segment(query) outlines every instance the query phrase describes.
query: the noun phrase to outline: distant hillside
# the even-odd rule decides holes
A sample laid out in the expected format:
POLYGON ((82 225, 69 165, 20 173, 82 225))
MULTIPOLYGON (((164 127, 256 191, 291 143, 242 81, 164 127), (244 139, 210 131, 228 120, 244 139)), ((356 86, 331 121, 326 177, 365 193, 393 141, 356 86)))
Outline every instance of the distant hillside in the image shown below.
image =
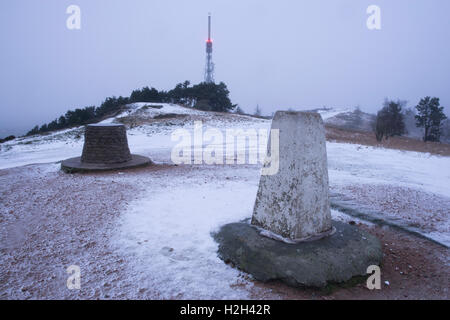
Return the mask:
MULTIPOLYGON (((376 114, 365 113, 358 109, 346 109, 324 108, 310 110, 315 111, 321 114, 324 121, 327 126, 345 130, 368 132, 373 132, 373 125, 376 118, 376 114)), ((420 140, 422 140, 424 134, 423 129, 416 126, 415 113, 413 109, 406 109, 404 112, 404 119, 406 131, 405 137, 420 140)), ((441 137, 441 143, 450 143, 450 119, 446 119, 443 123, 443 129, 441 137)))
POLYGON ((134 90, 129 97, 108 97, 99 107, 91 106, 68 111, 63 115, 47 124, 37 125, 25 135, 28 136, 52 132, 63 129, 67 129, 82 125, 98 122, 115 115, 123 111, 126 105, 136 102, 163 103, 174 103, 192 107, 199 110, 208 111, 228 112, 236 108, 236 105, 232 104, 229 95, 229 91, 225 83, 221 82, 219 84, 203 82, 192 86, 189 81, 175 85, 175 88, 169 91, 159 91, 154 88, 145 87, 141 89, 134 90))
POLYGON ((344 109, 330 108, 321 108, 310 110, 320 113, 323 119, 325 124, 329 126, 346 130, 353 130, 358 131, 373 132, 373 123, 376 117, 375 115, 363 112, 357 108, 348 108, 344 109))

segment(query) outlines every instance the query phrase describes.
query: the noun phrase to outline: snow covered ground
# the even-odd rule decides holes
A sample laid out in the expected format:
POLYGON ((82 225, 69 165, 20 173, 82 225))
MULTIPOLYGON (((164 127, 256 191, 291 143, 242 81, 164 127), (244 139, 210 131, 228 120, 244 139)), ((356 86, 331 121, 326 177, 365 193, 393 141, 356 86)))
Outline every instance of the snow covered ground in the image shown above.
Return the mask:
MULTIPOLYGON (((100 123, 109 123, 118 122, 121 118, 134 115, 145 120, 149 120, 148 124, 127 130, 128 139, 130 148, 133 153, 139 153, 154 157, 161 153, 165 154, 159 159, 170 161, 170 151, 176 142, 171 140, 171 132, 181 127, 192 130, 194 120, 203 121, 205 128, 211 127, 223 130, 230 128, 242 129, 253 128, 269 128, 270 122, 266 120, 240 115, 231 115, 219 113, 206 112, 171 104, 151 103, 135 103, 130 106, 130 110, 124 112, 113 118, 106 119, 100 123), (171 118, 151 121, 155 116, 175 114, 187 116, 189 118, 171 118)), ((83 127, 63 130, 40 136, 23 137, 4 143, 0 145, 0 170, 29 164, 55 162, 80 155, 83 147, 83 127)))
POLYGON ((174 298, 191 299, 243 299, 250 298, 249 289, 251 285, 240 272, 224 264, 217 256, 217 245, 210 234, 224 224, 242 220, 250 216, 257 188, 255 170, 211 168, 212 169, 197 169, 184 175, 179 175, 166 179, 154 179, 145 194, 138 200, 131 202, 120 220, 120 227, 112 239, 117 251, 132 257, 129 272, 133 277, 133 282, 138 283, 145 288, 157 288, 161 298, 166 299, 174 298))
MULTIPOLYGON (((124 261, 122 271, 126 276, 124 287, 138 288, 138 292, 129 293, 128 297, 146 298, 221 299, 234 299, 260 297, 277 298, 276 294, 254 287, 248 276, 225 264, 216 256, 217 246, 210 234, 224 224, 250 218, 258 185, 260 165, 192 165, 172 166, 170 158, 171 150, 175 143, 169 138, 173 130, 182 127, 191 131, 194 120, 202 120, 207 127, 217 127, 220 131, 228 128, 257 129, 268 129, 271 121, 244 116, 216 114, 194 110, 173 105, 155 104, 164 106, 160 109, 144 108, 150 118, 162 114, 184 114, 189 118, 171 118, 147 123, 128 130, 129 145, 132 152, 148 156, 160 166, 168 166, 163 171, 145 171, 141 174, 122 172, 91 178, 87 175, 67 176, 73 182, 107 185, 112 179, 115 184, 114 192, 120 194, 116 184, 137 187, 132 198, 120 202, 119 213, 109 222, 107 236, 92 240, 118 255, 117 260, 124 261)), ((434 196, 439 204, 439 216, 432 216, 440 220, 432 225, 424 223, 430 218, 420 210, 404 209, 401 213, 404 219, 412 218, 417 224, 423 222, 423 232, 450 246, 450 158, 421 153, 369 147, 352 144, 336 143, 327 143, 330 184, 332 190, 350 194, 357 192, 348 188, 363 190, 368 187, 375 188, 381 198, 388 187, 412 190, 434 196)), ((43 138, 31 137, 4 143, 0 152, 0 168, 4 169, 36 163, 41 165, 12 169, 25 171, 34 179, 53 177, 60 180, 66 176, 58 171, 58 166, 54 162, 80 155, 83 143, 82 127, 51 134, 43 138)), ((133 109, 109 121, 138 112, 147 104, 136 104, 133 109)), ((357 220, 333 209, 333 218, 343 220, 357 220)), ((8 205, 3 202, 3 210, 8 210, 8 205)), ((5 231, 10 227, 6 218, 5 231)), ((392 200, 401 203, 402 198, 392 200)), ((414 201, 407 197, 403 197, 409 202, 414 201)), ((86 211, 91 206, 86 202, 86 211)), ((55 211, 59 207, 53 204, 55 211)), ((123 196, 129 195, 124 191, 123 196)))
MULTIPOLYGON (((330 181, 331 187, 341 191, 347 186, 386 185, 414 189, 442 197, 448 201, 450 197, 450 158, 432 155, 425 153, 394 150, 342 143, 327 143, 330 181)), ((204 129, 217 128, 223 132, 227 129, 270 129, 270 120, 257 119, 247 116, 218 114, 196 110, 176 105, 156 103, 136 103, 130 105, 130 109, 113 118, 108 119, 102 122, 116 122, 123 117, 135 115, 142 118, 151 119, 157 116, 171 114, 184 115, 188 118, 172 118, 162 121, 154 121, 128 130, 129 145, 133 153, 142 154, 150 157, 157 162, 170 163, 170 153, 176 142, 171 140, 171 133, 176 129, 182 127, 192 132, 194 120, 203 121, 204 129)), ((53 133, 43 137, 35 136, 17 139, 0 145, 0 169, 36 163, 55 162, 80 155, 83 143, 83 128, 74 128, 53 133)), ((450 225, 448 214, 435 230, 427 230, 427 232, 439 232, 434 236, 438 241, 441 237, 449 244, 450 225)), ((329 119, 343 113, 349 112, 350 109, 326 109, 318 111, 324 119, 329 119)), ((193 145, 198 150, 203 146, 193 145)), ((410 212, 416 215, 421 213, 410 212)))

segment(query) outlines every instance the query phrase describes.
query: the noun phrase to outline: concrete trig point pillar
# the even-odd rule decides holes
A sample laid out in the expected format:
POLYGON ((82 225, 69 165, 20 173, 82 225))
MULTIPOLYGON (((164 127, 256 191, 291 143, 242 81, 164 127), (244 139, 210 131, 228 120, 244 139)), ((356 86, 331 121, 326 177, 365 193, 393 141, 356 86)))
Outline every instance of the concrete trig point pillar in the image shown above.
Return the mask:
POLYGON ((268 236, 284 238, 283 240, 295 242, 318 239, 333 233, 329 200, 329 188, 327 161, 325 131, 322 119, 318 113, 306 112, 293 112, 277 111, 273 119, 271 129, 279 129, 279 171, 274 175, 262 175, 260 181, 252 219, 252 224, 266 230, 263 234, 268 236))
POLYGON ((279 143, 279 151, 272 149, 262 172, 251 225, 246 222, 229 223, 221 227, 214 237, 219 244, 218 253, 220 258, 226 262, 232 262, 240 269, 252 274, 254 278, 261 281, 280 280, 290 285, 299 286, 323 287, 327 284, 347 281, 356 276, 366 276, 368 266, 380 264, 383 256, 380 243, 377 238, 355 226, 338 221, 332 221, 330 212, 324 124, 319 114, 304 112, 277 112, 272 123, 272 129, 279 129, 271 132, 274 138, 269 144, 271 149, 279 143), (276 168, 279 170, 265 170, 276 168))

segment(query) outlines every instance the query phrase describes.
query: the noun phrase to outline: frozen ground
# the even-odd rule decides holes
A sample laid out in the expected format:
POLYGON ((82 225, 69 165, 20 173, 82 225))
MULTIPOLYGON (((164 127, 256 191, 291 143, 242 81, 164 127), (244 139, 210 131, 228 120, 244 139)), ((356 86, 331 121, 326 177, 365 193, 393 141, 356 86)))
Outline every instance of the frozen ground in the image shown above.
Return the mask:
MULTIPOLYGON (((223 224, 250 218, 259 178, 259 165, 190 165, 173 166, 169 158, 173 144, 169 134, 178 127, 192 129, 193 120, 203 120, 208 127, 227 128, 269 128, 270 121, 243 116, 212 114, 164 104, 162 109, 149 108, 149 122, 127 131, 131 152, 149 156, 157 163, 156 167, 122 172, 86 175, 64 175, 53 162, 81 154, 83 129, 68 130, 41 138, 32 137, 2 145, 0 154, 0 205, 1 251, 0 298, 178 298, 187 299, 216 298, 220 299, 261 298, 279 298, 278 294, 270 289, 254 285, 248 276, 223 263, 216 255, 217 245, 209 235, 223 224), (80 265, 82 272, 82 290, 78 292, 68 291, 65 286, 65 268, 72 264, 80 265), (185 114, 187 118, 172 118, 156 121, 150 119, 163 112, 185 114)), ((392 215, 411 221, 434 239, 449 244, 450 178, 450 158, 414 152, 407 152, 339 143, 327 143, 331 189, 392 215)), ((333 217, 343 220, 356 220, 334 210, 333 217)), ((131 114, 143 106, 138 104, 131 114)))

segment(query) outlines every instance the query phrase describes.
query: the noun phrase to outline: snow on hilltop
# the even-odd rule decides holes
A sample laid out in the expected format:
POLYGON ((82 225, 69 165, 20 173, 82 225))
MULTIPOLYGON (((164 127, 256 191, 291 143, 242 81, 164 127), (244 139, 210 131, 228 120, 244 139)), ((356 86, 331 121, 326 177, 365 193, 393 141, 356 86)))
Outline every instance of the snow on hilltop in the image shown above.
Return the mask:
POLYGON ((314 109, 310 111, 314 111, 320 114, 322 118, 325 122, 331 118, 335 117, 340 114, 345 113, 349 113, 354 111, 354 108, 325 108, 314 109))
POLYGON ((321 114, 322 118, 326 124, 343 129, 355 130, 362 131, 372 131, 373 124, 375 120, 375 115, 363 112, 355 108, 324 108, 313 110, 321 114))
MULTIPOLYGON (((174 104, 160 103, 137 102, 125 106, 125 110, 114 116, 103 120, 101 124, 116 123, 122 123, 126 125, 133 150, 145 151, 150 142, 155 146, 168 146, 167 136, 177 127, 184 127, 189 128, 194 120, 204 121, 205 125, 223 129, 236 127, 243 128, 269 128, 271 121, 244 115, 203 111, 174 104)), ((80 126, 75 128, 60 130, 41 135, 35 135, 27 137, 22 137, 0 144, 0 169, 35 163, 42 163, 61 160, 79 155, 82 150, 84 126, 80 126)), ((325 123, 332 124, 342 127, 351 127, 353 108, 323 108, 312 110, 320 113, 325 123), (340 119, 341 115, 347 115, 347 120, 340 119)))
MULTIPOLYGON (((238 221, 251 217, 260 175, 260 165, 171 165, 171 150, 175 143, 170 138, 172 132, 180 127, 192 131, 194 121, 203 121, 205 127, 247 129, 269 129, 271 121, 242 115, 201 111, 175 105, 158 103, 135 103, 116 116, 106 119, 102 123, 124 123, 127 127, 128 142, 132 152, 149 157, 158 165, 150 168, 103 174, 82 174, 66 175, 60 171, 58 161, 81 154, 83 143, 83 126, 47 134, 16 139, 1 145, 0 158, 0 212, 4 213, 0 222, 0 238, 5 254, 0 255, 0 265, 11 273, 0 285, 0 296, 10 298, 109 299, 213 299, 278 298, 277 292, 254 285, 248 276, 226 264, 217 257, 217 246, 210 234, 226 223, 238 221), (67 290, 65 268, 71 264, 81 265, 82 290, 67 290)), ((389 217, 394 217, 419 228, 421 233, 450 246, 450 187, 450 158, 422 153, 370 147, 354 144, 327 142, 330 190, 348 197, 358 196, 359 201, 381 210, 389 217)), ((354 110, 319 110, 326 123, 354 110)), ((333 218, 339 220, 358 220, 332 209, 333 218)))
MULTIPOLYGON (((131 150, 135 153, 148 153, 155 148, 167 148, 174 145, 170 140, 170 135, 172 131, 179 127, 191 128, 194 120, 202 121, 206 125, 223 129, 236 127, 245 129, 249 123, 251 127, 270 127, 270 121, 247 116, 228 113, 208 112, 173 104, 139 102, 127 105, 125 110, 113 117, 108 118, 100 122, 104 124, 111 123, 124 123, 127 127, 128 139, 131 150)), ((60 161, 67 158, 79 156, 82 150, 83 143, 84 125, 74 128, 61 130, 41 135, 35 135, 27 137, 22 137, 0 144, 0 169, 8 168, 36 163, 43 163, 60 161)))
MULTIPOLYGON (((131 150, 135 153, 154 154, 156 149, 167 148, 174 145, 170 140, 170 133, 178 127, 191 128, 194 120, 203 121, 205 126, 214 127, 223 130, 227 128, 240 128, 244 129, 253 128, 270 128, 270 120, 235 114, 203 111, 174 104, 139 102, 127 105, 125 110, 114 116, 99 122, 104 124, 113 123, 124 123, 128 129, 128 138, 131 150)), ((36 135, 18 138, 0 145, 0 169, 36 163, 54 162, 81 155, 83 143, 84 125, 74 128, 61 130, 42 135, 36 135)), ((353 109, 344 108, 340 109, 332 108, 324 108, 314 110, 319 112, 326 123, 331 123, 338 115, 352 113, 353 109)), ((341 125, 345 126, 346 122, 341 125)))
POLYGON ((100 123, 110 123, 117 122, 120 118, 124 117, 128 117, 134 115, 138 116, 142 118, 152 118, 157 117, 163 115, 169 115, 173 114, 180 115, 195 115, 204 116, 208 115, 208 112, 197 110, 192 108, 184 107, 179 105, 163 103, 156 103, 138 102, 127 105, 127 110, 114 117, 108 118, 100 123))
MULTIPOLYGON (((450 192, 448 185, 450 178, 450 158, 431 155, 426 153, 410 152, 341 143, 327 142, 329 170, 331 182, 336 185, 336 191, 346 191, 337 186, 359 185, 388 185, 419 190, 450 199, 450 192)), ((244 115, 203 111, 172 104, 140 102, 127 105, 125 110, 114 116, 104 120, 100 123, 122 123, 126 125, 129 145, 132 152, 150 157, 154 162, 171 164, 171 150, 177 142, 171 140, 171 133, 178 128, 193 129, 194 121, 202 121, 205 129, 210 127, 217 128, 222 131, 226 129, 269 129, 271 121, 244 115)), ((10 168, 29 164, 58 162, 64 159, 81 155, 83 143, 84 126, 46 134, 19 138, 0 145, 0 169, 10 168)), ((312 110, 320 113, 326 124, 346 128, 365 127, 370 121, 370 115, 351 108, 324 108, 312 110)), ((450 217, 447 217, 444 223, 428 227, 428 233, 433 232, 435 238, 450 244, 450 217)), ((203 146, 194 145, 195 149, 203 146)))

